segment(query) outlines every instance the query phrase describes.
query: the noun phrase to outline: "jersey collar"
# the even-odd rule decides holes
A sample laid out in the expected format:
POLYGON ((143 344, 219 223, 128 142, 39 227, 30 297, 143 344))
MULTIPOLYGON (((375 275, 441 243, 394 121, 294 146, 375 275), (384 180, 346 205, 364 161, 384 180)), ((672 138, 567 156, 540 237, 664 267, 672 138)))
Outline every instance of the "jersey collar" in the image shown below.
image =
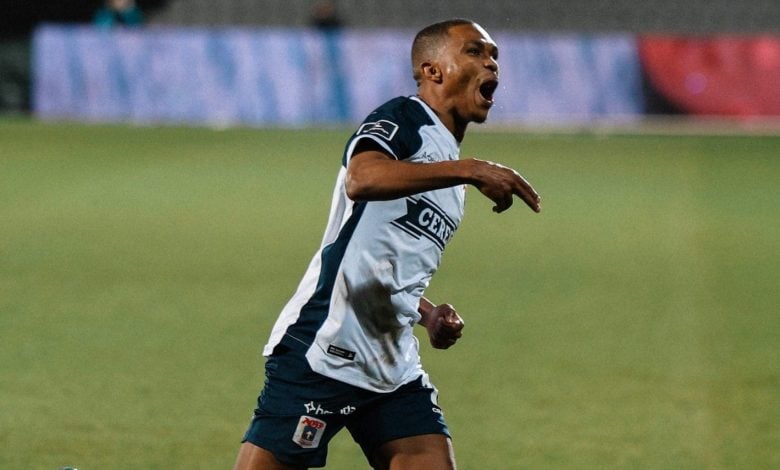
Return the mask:
POLYGON ((414 95, 409 97, 410 99, 419 103, 433 121, 436 126, 440 126, 446 133, 450 138, 452 142, 455 146, 459 148, 460 144, 451 132, 446 127, 432 108, 420 98, 416 95, 414 95))

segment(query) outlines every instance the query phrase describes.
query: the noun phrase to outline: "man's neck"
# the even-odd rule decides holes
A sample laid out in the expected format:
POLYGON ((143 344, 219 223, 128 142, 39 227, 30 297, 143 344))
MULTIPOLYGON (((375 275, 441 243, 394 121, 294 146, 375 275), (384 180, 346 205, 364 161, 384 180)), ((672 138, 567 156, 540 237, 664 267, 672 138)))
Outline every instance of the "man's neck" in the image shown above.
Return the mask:
POLYGON ((458 143, 462 142, 469 122, 458 119, 456 114, 452 112, 445 102, 439 99, 434 95, 423 93, 418 93, 418 98, 424 102, 435 113, 442 123, 450 132, 454 137, 458 143))

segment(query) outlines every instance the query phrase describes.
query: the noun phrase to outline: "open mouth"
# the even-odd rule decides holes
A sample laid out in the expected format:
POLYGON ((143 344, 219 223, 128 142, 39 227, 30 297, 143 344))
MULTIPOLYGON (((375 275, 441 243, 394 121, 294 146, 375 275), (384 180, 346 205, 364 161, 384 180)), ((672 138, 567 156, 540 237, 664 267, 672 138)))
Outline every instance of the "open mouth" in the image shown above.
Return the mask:
POLYGON ((494 79, 490 79, 481 84, 479 88, 479 92, 483 99, 488 102, 492 104, 493 100, 494 94, 498 86, 498 81, 494 79))

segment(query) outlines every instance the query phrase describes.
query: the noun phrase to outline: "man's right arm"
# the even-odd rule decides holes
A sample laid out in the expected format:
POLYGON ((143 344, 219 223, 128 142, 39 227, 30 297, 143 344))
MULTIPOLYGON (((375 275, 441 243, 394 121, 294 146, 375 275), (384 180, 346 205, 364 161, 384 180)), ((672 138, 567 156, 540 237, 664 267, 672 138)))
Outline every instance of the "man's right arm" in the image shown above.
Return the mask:
POLYGON ((377 145, 365 140, 358 145, 349 163, 346 179, 346 190, 349 198, 356 201, 387 200, 396 199, 428 191, 464 184, 473 185, 496 204, 492 210, 502 212, 512 205, 514 195, 519 196, 534 212, 540 212, 540 198, 531 185, 515 170, 495 163, 474 158, 461 160, 426 163, 419 163, 396 160, 377 145))

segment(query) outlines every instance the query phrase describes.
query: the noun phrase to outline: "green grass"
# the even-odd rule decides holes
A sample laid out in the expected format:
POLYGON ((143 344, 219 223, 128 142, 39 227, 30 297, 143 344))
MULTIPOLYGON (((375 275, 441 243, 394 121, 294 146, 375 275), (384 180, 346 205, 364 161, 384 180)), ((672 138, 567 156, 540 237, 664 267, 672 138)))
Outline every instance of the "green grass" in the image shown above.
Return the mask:
MULTIPOLYGON (((471 133, 462 153, 507 163, 523 172, 542 194, 544 210, 537 216, 518 203, 509 213, 493 215, 490 203, 470 188, 464 224, 448 249, 428 294, 434 301, 454 303, 468 322, 462 342, 449 351, 423 350, 423 361, 439 389, 462 469, 613 468, 767 469, 780 467, 780 206, 780 137, 565 136, 471 133)), ((293 291, 322 235, 346 131, 223 130, 78 125, 1 121, 0 136, 0 469, 115 469, 230 468, 262 380, 259 351, 280 308, 293 291)), ((332 444, 329 469, 368 468, 346 432, 332 444)))

